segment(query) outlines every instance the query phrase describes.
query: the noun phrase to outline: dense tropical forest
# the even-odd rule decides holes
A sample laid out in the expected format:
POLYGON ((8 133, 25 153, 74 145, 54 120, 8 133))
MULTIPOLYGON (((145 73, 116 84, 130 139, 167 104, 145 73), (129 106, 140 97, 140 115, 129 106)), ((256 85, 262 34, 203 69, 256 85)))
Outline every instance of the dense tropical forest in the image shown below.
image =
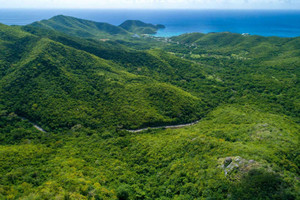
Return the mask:
POLYGON ((169 38, 151 36, 164 26, 129 20, 117 26, 59 15, 48 20, 44 20, 24 26, 8 26, 0 23, 0 199, 104 199, 134 200, 139 199, 181 200, 204 199, 262 199, 283 199, 287 200, 300 199, 300 37, 294 38, 267 37, 227 33, 191 33, 169 38), (179 128, 163 128, 172 125, 183 125, 193 123, 179 128), (132 130, 144 129, 138 133, 132 130))

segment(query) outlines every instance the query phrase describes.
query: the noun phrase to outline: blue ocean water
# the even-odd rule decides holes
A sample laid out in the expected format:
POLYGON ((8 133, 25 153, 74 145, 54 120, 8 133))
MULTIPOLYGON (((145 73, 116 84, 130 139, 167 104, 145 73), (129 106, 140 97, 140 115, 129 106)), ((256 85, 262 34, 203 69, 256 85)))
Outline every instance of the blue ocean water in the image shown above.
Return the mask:
POLYGON ((58 9, 54 10, 22 9, 0 9, 0 23, 11 25, 23 25, 44 19, 47 19, 60 14, 101 22, 106 22, 117 25, 128 19, 137 19, 145 22, 157 24, 164 24, 167 28, 159 31, 156 35, 168 37, 185 33, 196 32, 208 33, 211 32, 223 32, 225 31, 237 33, 248 33, 254 35, 270 36, 289 37, 293 37, 300 36, 300 10, 214 10, 89 10, 58 9))

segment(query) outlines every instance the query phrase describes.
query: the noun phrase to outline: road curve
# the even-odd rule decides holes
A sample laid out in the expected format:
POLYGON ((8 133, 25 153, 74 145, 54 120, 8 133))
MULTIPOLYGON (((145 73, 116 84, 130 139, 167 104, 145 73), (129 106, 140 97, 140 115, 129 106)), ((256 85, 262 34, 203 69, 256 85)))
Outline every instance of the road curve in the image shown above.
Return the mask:
POLYGON ((21 116, 17 116, 19 115, 16 116, 23 120, 26 120, 33 125, 34 128, 42 132, 46 133, 46 131, 42 128, 39 126, 35 124, 29 120, 21 116))
POLYGON ((169 128, 171 129, 180 128, 193 125, 199 122, 201 120, 197 120, 197 121, 190 123, 186 124, 172 125, 165 126, 151 127, 144 128, 140 129, 132 130, 127 130, 126 128, 126 131, 134 133, 140 132, 152 129, 169 128))

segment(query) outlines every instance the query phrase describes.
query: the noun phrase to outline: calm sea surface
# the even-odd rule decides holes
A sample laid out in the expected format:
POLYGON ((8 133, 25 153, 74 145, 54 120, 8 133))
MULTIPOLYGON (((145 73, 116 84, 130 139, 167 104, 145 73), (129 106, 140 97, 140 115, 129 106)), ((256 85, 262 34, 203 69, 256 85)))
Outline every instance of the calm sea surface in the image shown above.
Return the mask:
POLYGON ((225 31, 237 33, 248 33, 254 35, 270 36, 289 37, 293 37, 300 36, 300 10, 296 11, 283 11, 275 10, 271 11, 261 10, 55 10, 7 9, 0 9, 0 23, 11 25, 23 25, 32 23, 32 22, 50 18, 53 16, 61 14, 101 22, 106 22, 117 25, 128 19, 132 19, 141 20, 145 22, 157 24, 164 24, 167 28, 158 32, 157 36, 172 36, 185 33, 196 32, 208 33, 211 32, 223 32, 225 31))

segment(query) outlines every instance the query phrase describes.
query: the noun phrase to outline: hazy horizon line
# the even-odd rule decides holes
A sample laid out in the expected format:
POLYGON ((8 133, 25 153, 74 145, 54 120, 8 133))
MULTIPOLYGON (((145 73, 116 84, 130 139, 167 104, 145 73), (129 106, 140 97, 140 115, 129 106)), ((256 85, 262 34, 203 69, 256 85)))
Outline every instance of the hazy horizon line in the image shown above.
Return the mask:
POLYGON ((71 8, 67 7, 55 8, 43 8, 45 7, 37 8, 23 8, 13 7, 10 7, 6 8, 0 8, 0 10, 10 9, 14 9, 33 10, 287 10, 300 11, 300 8, 276 8, 71 8))

